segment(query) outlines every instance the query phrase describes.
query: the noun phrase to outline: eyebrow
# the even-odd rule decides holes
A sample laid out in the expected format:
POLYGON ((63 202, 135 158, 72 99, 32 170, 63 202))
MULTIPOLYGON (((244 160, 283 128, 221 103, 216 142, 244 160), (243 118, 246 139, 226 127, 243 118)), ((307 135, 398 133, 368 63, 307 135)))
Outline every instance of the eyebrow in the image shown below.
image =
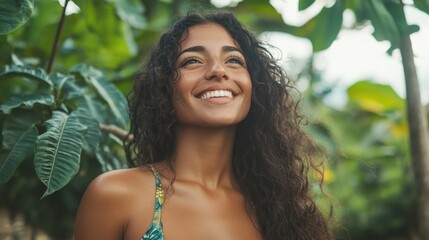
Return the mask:
MULTIPOLYGON (((185 49, 178 54, 178 57, 184 53, 189 52, 202 52, 206 50, 203 46, 198 46, 200 45, 196 46, 195 46, 185 49)), ((223 46, 222 49, 223 52, 228 52, 237 51, 241 53, 243 52, 238 48, 233 46, 223 46)))

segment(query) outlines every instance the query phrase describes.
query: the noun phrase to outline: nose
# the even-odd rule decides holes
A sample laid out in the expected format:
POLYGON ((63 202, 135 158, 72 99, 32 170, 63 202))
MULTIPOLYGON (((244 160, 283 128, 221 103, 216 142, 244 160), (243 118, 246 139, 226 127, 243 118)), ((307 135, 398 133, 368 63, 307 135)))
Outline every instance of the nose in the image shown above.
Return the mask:
POLYGON ((222 64, 221 62, 215 61, 210 66, 209 64, 208 69, 204 77, 205 77, 206 80, 228 80, 229 78, 225 68, 222 64))

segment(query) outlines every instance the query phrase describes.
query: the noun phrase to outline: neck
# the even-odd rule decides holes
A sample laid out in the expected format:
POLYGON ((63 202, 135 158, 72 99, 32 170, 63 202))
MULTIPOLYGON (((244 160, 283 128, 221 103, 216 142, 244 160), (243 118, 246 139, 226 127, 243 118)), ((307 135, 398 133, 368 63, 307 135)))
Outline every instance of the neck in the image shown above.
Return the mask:
POLYGON ((188 181, 196 183, 208 188, 213 189, 219 187, 233 187, 232 157, 235 133, 235 127, 217 128, 201 128, 186 126, 178 126, 176 130, 176 146, 171 160, 176 173, 176 181, 188 181))

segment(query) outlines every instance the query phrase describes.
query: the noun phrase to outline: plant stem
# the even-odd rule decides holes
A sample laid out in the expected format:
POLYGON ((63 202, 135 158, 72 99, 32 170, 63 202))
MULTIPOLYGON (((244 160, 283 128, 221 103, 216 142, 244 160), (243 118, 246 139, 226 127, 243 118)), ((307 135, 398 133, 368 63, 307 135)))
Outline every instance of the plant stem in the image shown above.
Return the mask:
POLYGON ((419 86, 415 64, 411 40, 409 35, 403 35, 400 44, 400 49, 404 71, 406 88, 407 110, 409 128, 411 156, 413 161, 415 176, 417 187, 418 225, 421 240, 429 240, 429 155, 429 139, 427 122, 421 102, 419 86))
POLYGON ((54 41, 52 47, 50 56, 46 71, 49 74, 51 72, 57 49, 58 44, 60 36, 64 23, 67 6, 70 0, 65 0, 65 2, 61 16, 59 23, 58 23, 54 41))

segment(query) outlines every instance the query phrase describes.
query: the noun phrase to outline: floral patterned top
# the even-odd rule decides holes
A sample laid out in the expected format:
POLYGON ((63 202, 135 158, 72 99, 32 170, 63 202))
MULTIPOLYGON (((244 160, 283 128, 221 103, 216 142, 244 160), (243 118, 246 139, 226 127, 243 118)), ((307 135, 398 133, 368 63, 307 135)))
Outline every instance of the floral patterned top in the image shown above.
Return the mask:
POLYGON ((164 240, 164 236, 162 228, 161 216, 162 204, 164 203, 165 197, 164 191, 162 187, 161 178, 159 172, 151 165, 149 165, 155 177, 156 188, 155 199, 155 207, 153 219, 151 224, 148 230, 141 239, 142 240, 164 240))

